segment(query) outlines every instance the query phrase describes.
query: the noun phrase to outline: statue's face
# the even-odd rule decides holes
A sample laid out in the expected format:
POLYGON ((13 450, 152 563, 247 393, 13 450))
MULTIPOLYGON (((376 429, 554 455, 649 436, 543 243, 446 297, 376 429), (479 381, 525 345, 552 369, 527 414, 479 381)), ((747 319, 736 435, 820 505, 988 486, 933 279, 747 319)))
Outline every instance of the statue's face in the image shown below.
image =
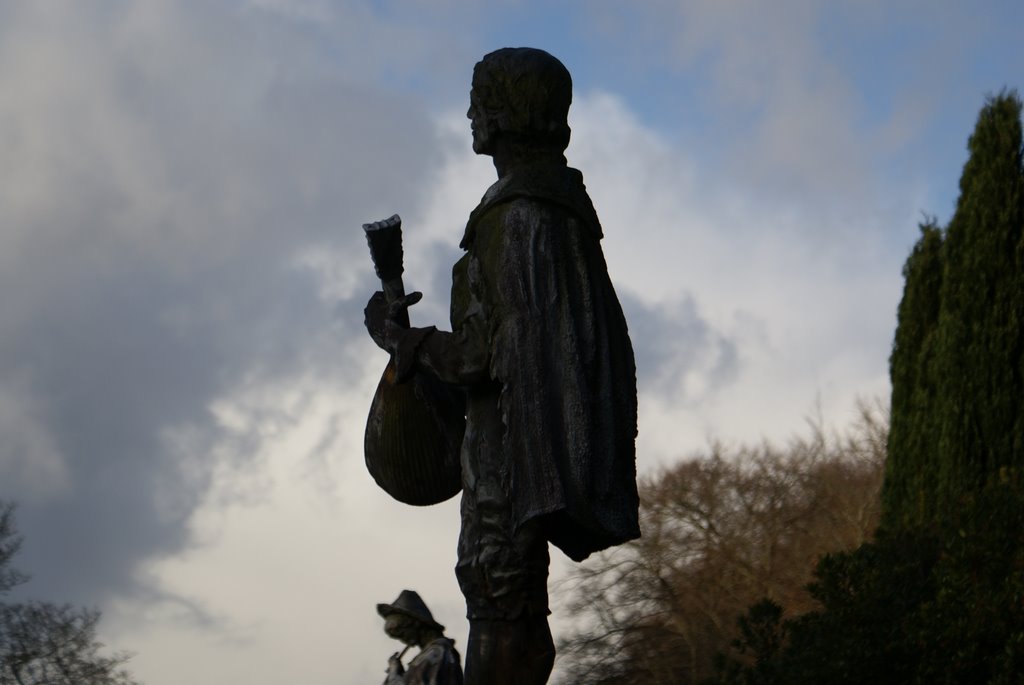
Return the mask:
POLYGON ((388 636, 401 641, 406 644, 415 644, 417 640, 419 625, 415 620, 403 615, 397 614, 391 614, 385 620, 384 630, 388 636))
POLYGON ((470 94, 470 105, 466 115, 471 121, 471 127, 474 153, 488 155, 493 153, 492 147, 494 132, 493 123, 487 115, 484 105, 481 100, 478 79, 474 75, 473 84, 470 94))

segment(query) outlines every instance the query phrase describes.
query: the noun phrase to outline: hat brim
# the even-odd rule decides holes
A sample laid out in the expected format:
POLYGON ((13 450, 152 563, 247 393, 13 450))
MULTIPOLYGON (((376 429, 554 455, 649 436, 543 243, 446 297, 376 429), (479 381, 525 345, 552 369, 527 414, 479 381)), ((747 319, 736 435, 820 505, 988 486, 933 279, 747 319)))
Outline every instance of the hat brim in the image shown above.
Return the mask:
POLYGON ((380 616, 384 618, 394 614, 399 614, 414 619, 423 625, 431 627, 443 632, 444 626, 435 621, 405 609, 384 603, 377 603, 377 611, 380 616))

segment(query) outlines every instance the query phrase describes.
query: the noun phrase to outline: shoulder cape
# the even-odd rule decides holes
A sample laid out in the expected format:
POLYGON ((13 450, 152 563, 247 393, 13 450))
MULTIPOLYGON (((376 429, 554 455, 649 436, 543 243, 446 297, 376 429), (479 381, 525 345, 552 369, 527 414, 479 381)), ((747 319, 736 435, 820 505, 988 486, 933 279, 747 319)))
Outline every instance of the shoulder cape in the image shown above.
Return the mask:
POLYGON ((473 254, 478 231, 486 230, 501 257, 491 260, 489 306, 497 312, 490 340, 490 373, 503 384, 499 406, 505 430, 501 447, 509 472, 509 493, 517 525, 541 516, 549 540, 574 560, 639 536, 635 462, 637 415, 635 360, 622 310, 609 277, 600 243, 601 227, 579 172, 562 165, 549 164, 516 170, 491 187, 469 219, 462 247, 473 254))

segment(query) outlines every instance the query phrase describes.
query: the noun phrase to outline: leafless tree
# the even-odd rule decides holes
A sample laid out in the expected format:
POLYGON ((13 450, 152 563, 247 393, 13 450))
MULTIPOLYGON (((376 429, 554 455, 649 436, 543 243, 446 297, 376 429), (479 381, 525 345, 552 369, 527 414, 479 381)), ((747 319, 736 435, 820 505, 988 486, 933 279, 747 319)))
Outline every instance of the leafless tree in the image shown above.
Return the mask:
POLYGON ((134 685, 135 681, 122 667, 127 658, 124 654, 105 655, 101 653, 103 645, 96 638, 96 626, 100 616, 98 611, 42 601, 10 602, 4 600, 14 586, 27 581, 27 576, 10 565, 20 546, 21 540, 15 529, 12 504, 0 502, 0 685, 134 685))
POLYGON ((578 567, 557 593, 576 619, 575 631, 560 642, 562 683, 566 685, 676 685, 698 683, 714 674, 717 655, 734 655, 732 643, 737 637, 737 620, 753 603, 767 597, 795 616, 815 606, 805 588, 818 557, 827 552, 854 548, 869 538, 877 526, 887 431, 887 412, 878 405, 860 404, 857 422, 842 434, 826 432, 820 421, 809 421, 809 434, 792 439, 783 449, 769 444, 731 448, 715 442, 706 454, 693 456, 641 480, 642 538, 605 553, 578 567))

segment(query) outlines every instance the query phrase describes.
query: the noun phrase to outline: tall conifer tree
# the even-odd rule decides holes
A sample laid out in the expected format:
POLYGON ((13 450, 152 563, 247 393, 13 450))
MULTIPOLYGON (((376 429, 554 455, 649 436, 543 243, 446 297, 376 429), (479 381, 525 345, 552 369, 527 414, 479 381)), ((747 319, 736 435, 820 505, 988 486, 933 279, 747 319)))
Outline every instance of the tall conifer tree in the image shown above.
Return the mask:
POLYGON ((1024 468, 1024 153, 1022 148, 1021 103, 1016 94, 1005 92, 986 101, 968 145, 969 158, 963 170, 956 212, 943 234, 931 221, 922 227, 922 236, 904 268, 906 282, 890 367, 892 383, 892 422, 884 497, 886 526, 905 525, 937 520, 966 493, 972 492, 1006 468, 1024 468))
POLYGON ((936 467, 930 460, 934 458, 938 441, 934 423, 936 385, 934 359, 943 272, 942 253, 943 233, 933 219, 920 225, 921 235, 904 267, 905 289, 898 311, 898 323, 890 363, 892 385, 891 420, 883 495, 885 525, 907 525, 919 522, 934 505, 933 496, 936 485, 936 467))
POLYGON ((973 491, 1004 467, 1024 465, 1024 256, 1024 169, 1022 165, 1021 102, 1014 93, 1003 93, 987 101, 968 144, 970 154, 960 181, 960 196, 944 242, 945 273, 942 286, 937 361, 939 439, 938 448, 939 502, 950 506, 966 491, 973 491))

